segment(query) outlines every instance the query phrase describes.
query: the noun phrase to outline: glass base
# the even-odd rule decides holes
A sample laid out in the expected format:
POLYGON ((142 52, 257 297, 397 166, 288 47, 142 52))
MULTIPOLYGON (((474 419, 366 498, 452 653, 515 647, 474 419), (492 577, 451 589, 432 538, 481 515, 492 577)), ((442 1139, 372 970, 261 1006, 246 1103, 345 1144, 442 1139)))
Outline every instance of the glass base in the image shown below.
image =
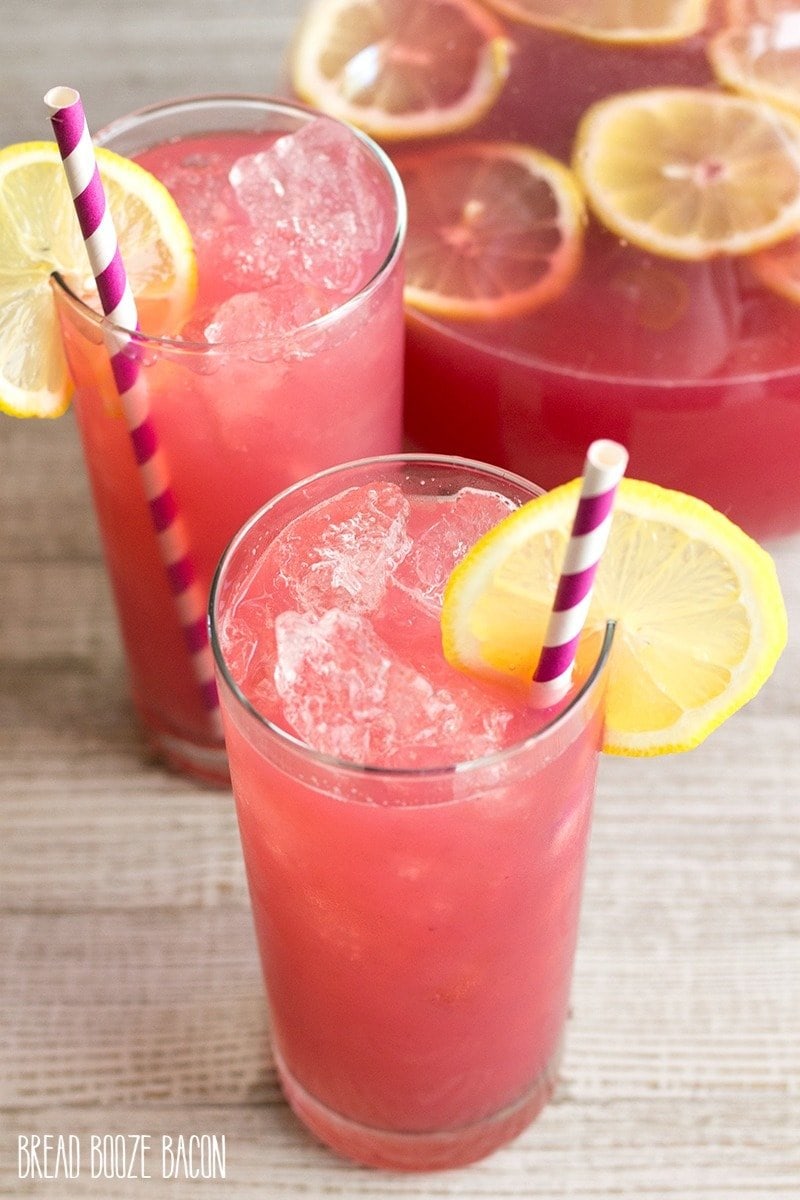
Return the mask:
POLYGON ((144 732, 146 739, 154 754, 170 769, 182 775, 211 786, 230 788, 230 780, 227 756, 224 745, 218 746, 197 743, 186 738, 154 729, 145 723, 144 732))
POLYGON ((431 1171, 463 1166, 483 1158, 520 1134, 534 1119, 550 1098, 556 1083, 561 1054, 559 1049, 529 1092, 514 1104, 475 1124, 441 1132, 409 1133, 373 1128, 356 1123, 329 1109, 308 1093, 289 1072, 276 1051, 275 1059, 283 1090, 294 1113, 311 1132, 338 1154, 363 1165, 398 1171, 431 1171))

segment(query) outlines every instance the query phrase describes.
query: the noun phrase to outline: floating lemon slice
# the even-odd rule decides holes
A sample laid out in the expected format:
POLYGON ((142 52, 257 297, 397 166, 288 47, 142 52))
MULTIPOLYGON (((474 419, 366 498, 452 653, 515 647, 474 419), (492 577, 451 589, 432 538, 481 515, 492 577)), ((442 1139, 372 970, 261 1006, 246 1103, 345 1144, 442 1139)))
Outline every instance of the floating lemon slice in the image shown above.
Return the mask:
POLYGON ((747 262, 760 282, 770 290, 795 304, 800 304, 800 235, 796 235, 772 247, 761 251, 748 258, 747 262))
POLYGON ((775 13, 772 22, 759 21, 750 25, 723 29, 710 40, 707 49, 711 66, 720 83, 750 96, 772 102, 800 116, 800 11, 775 13))
MULTIPOLYGON (((618 492, 608 545, 598 570, 592 602, 576 660, 576 676, 585 679, 598 657, 607 620, 616 620, 607 694, 605 751, 624 755, 653 755, 693 748, 756 693, 771 673, 787 639, 786 614, 773 562, 766 552, 725 517, 697 499, 644 482, 623 480, 618 492)), ((443 649, 450 664, 466 672, 525 687, 532 677, 543 641, 580 489, 578 479, 522 506, 483 537, 453 572, 445 589, 442 622, 443 649)))
POLYGON ((555 159, 531 147, 515 143, 464 142, 397 156, 396 163, 408 197, 409 221, 406 248, 406 302, 415 309, 455 319, 500 319, 533 310, 562 293, 580 265, 585 217, 582 193, 571 171, 555 159))
POLYGON ((800 119, 746 97, 681 87, 648 89, 614 95, 589 108, 578 126, 573 166, 583 182, 590 204, 601 222, 618 235, 654 253, 674 259, 703 260, 720 254, 746 255, 778 242, 800 228, 800 119))
MULTIPOLYGON (((56 143, 32 142, 9 146, 0 152, 0 409, 17 416, 55 417, 66 409, 72 389, 61 344, 50 276, 57 271, 74 293, 97 309, 100 305, 56 143)), ((171 332, 190 308, 196 289, 196 264, 190 233, 169 192, 148 172, 131 161, 100 148, 96 154, 130 284, 137 301, 142 328, 171 332)))
POLYGON ((300 97, 331 115, 343 119, 384 140, 438 135, 471 126, 492 106, 505 81, 509 67, 509 44, 499 21, 474 0, 392 0, 316 0, 299 28, 291 56, 292 85, 300 97))
POLYGON ((490 6, 520 21, 536 26, 578 36, 595 41, 643 45, 670 42, 686 38, 700 31, 705 23, 709 0, 610 0, 488 0, 490 6))

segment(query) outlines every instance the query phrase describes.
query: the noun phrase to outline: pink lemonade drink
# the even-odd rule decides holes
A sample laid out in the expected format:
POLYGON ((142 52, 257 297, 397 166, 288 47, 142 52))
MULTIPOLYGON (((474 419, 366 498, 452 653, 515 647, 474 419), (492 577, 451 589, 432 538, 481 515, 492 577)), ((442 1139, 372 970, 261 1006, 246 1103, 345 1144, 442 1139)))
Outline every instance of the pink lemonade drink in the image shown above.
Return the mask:
POLYGON ((520 1132, 546 1102, 554 1087, 565 1026, 599 746, 607 644, 592 673, 555 712, 535 712, 524 697, 477 682, 449 667, 442 656, 439 615, 446 576, 473 542, 537 490, 514 475, 463 460, 412 455, 367 460, 320 474, 271 501, 239 532, 220 563, 211 598, 211 624, 234 793, 268 998, 275 1058, 288 1101, 304 1123, 338 1153, 370 1165, 409 1170, 443 1168, 479 1159, 520 1132))
MULTIPOLYGON (((164 327, 164 304, 140 310, 141 333, 131 343, 187 536, 199 584, 206 597, 217 561, 230 537, 254 509, 300 477, 355 456, 397 450, 401 434, 403 197, 392 167, 370 140, 326 117, 261 98, 214 97, 158 106, 119 120, 97 135, 98 143, 138 161, 168 187, 189 227, 197 256, 198 286, 193 308, 177 327, 164 327)), ((103 321, 56 281, 55 291, 70 370, 75 382, 75 407, 127 655, 135 705, 147 736, 162 758, 194 775, 224 782, 228 772, 220 733, 213 733, 189 660, 102 339, 103 321)))
MULTIPOLYGON (((563 273, 545 297, 523 312, 503 315, 504 290, 526 258, 523 244, 503 263, 504 244, 484 239, 490 216, 505 235, 514 222, 512 173, 495 198, 508 206, 502 217, 480 210, 487 155, 475 157, 475 191, 454 192, 444 150, 458 146, 523 144, 549 155, 572 171, 586 149, 580 132, 591 106, 609 97, 665 88, 658 117, 644 116, 629 162, 641 165, 666 131, 678 129, 674 182, 682 161, 703 166, 709 187, 737 176, 749 134, 729 140, 722 161, 703 149, 699 121, 680 113, 676 102, 701 93, 739 103, 765 122, 774 121, 778 153, 760 158, 753 174, 774 182, 787 164, 794 195, 800 170, 800 91, 796 68, 800 39, 797 5, 781 0, 713 0, 670 4, 558 3, 540 0, 375 0, 385 16, 374 35, 375 55, 370 58, 368 27, 351 38, 352 71, 333 56, 319 65, 332 97, 338 79, 362 80, 346 94, 353 113, 391 151, 406 186, 409 208, 408 281, 416 279, 418 251, 426 261, 424 284, 446 295, 440 312, 409 303, 406 369, 406 427, 410 444, 421 450, 481 457, 550 486, 579 474, 585 445, 598 437, 609 436, 629 447, 631 475, 701 496, 759 539, 800 529, 800 481, 794 449, 800 442, 800 240, 797 221, 761 250, 751 227, 734 252, 710 244, 695 246, 690 260, 656 237, 617 227, 616 206, 643 181, 623 182, 601 215, 591 195, 575 247, 576 271, 563 273), (413 126, 427 115, 423 104, 445 103, 444 29, 463 21, 466 7, 478 10, 507 44, 507 76, 484 114, 453 135, 414 137, 413 126), (442 256, 440 273, 426 259, 429 241, 459 241, 489 264, 498 315, 448 316, 448 298, 454 272, 469 271, 442 256), (375 110, 384 97, 413 96, 413 63, 425 63, 429 82, 405 139, 396 120, 383 140, 375 110), (660 12, 691 23, 669 30, 663 41, 644 28, 660 12), (777 79, 786 88, 773 104, 768 88, 777 79), (385 63, 385 78, 356 68, 385 63)), ((750 194, 727 206, 732 226, 756 209, 750 194)), ((698 179, 685 168, 686 194, 674 198, 675 209, 695 203, 698 179)), ((616 139, 621 147, 632 137, 633 124, 616 139)), ((463 52, 464 89, 471 64, 463 52)), ((316 0, 318 13, 336 1, 316 0)), ((654 205, 656 224, 667 211, 654 205)), ((601 187, 618 186, 607 174, 601 187)))

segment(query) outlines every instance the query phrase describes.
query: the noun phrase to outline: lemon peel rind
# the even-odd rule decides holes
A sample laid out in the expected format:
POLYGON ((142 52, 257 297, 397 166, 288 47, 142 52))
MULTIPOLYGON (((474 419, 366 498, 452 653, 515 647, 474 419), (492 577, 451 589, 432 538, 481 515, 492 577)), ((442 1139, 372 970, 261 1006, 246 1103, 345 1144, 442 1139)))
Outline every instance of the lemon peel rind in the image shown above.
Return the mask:
POLYGON ((585 228, 587 213, 583 190, 573 170, 564 163, 538 148, 521 142, 488 142, 472 140, 446 146, 432 152, 416 151, 397 156, 396 163, 400 175, 418 162, 428 164, 437 159, 441 161, 474 157, 479 164, 490 161, 515 162, 547 182, 557 203, 561 244, 551 257, 551 269, 529 288, 509 292, 501 299, 486 298, 471 299, 422 287, 408 281, 410 254, 407 250, 407 279, 404 289, 404 302, 409 309, 422 314, 464 322, 508 319, 537 311, 563 294, 577 275, 583 261, 585 228))
MULTIPOLYGON (((63 380, 63 385, 55 390, 43 389, 38 392, 28 392, 18 387, 10 380, 0 380, 0 413, 23 420, 39 418, 47 420, 59 418, 68 410, 71 400, 73 389, 68 373, 65 356, 61 350, 58 362, 51 364, 51 368, 56 367, 55 373, 63 380)), ((24 169, 26 165, 44 162, 60 167, 60 157, 55 141, 33 140, 26 142, 13 144, 0 149, 0 184, 7 172, 24 169)), ((48 287, 45 275, 34 287, 48 287)), ((53 321, 57 320, 53 312, 53 321)))
POLYGON ((648 30, 629 26, 615 29, 583 24, 578 21, 535 13, 521 0, 485 0, 493 10, 522 24, 570 36, 587 42, 626 46, 666 45, 687 39, 702 31, 706 23, 710 0, 690 0, 682 6, 687 16, 682 21, 648 30))
MULTIPOLYGON (((130 280, 139 296, 166 309, 165 319, 177 323, 188 313, 195 298, 197 287, 197 264, 190 232, 171 193, 155 176, 131 160, 104 147, 95 147, 95 154, 119 236, 121 215, 114 205, 115 197, 134 198, 150 215, 154 227, 168 248, 174 273, 167 281, 150 281, 142 293, 135 278, 130 280), (131 180, 139 180, 141 187, 131 187, 131 180)), ((43 366, 42 373, 48 382, 38 390, 19 388, 13 379, 0 380, 0 412, 22 419, 60 417, 69 407, 74 389, 60 340, 55 300, 48 293, 47 318, 33 323, 41 336, 43 366), (51 385, 54 379, 62 382, 55 390, 51 385), (49 354, 44 348, 49 343, 49 354)), ((91 277, 84 250, 79 239, 74 250, 81 255, 80 261, 61 262, 57 256, 47 263, 32 260, 27 264, 24 252, 6 275, 6 281, 16 279, 20 271, 20 295, 34 297, 36 289, 52 289, 52 273, 57 270, 71 278, 73 272, 83 279, 91 277)), ((52 141, 37 140, 8 146, 0 150, 0 185, 7 174, 39 169, 56 171, 60 178, 63 169, 57 145, 52 141)), ((64 176, 65 219, 77 221, 72 208, 67 208, 69 194, 64 176)), ((127 258, 123 235, 120 240, 123 259, 127 258)), ((59 224, 57 240, 64 234, 59 224)), ((104 320, 99 312, 94 312, 98 321, 104 320)))
MULTIPOLYGON (((752 622, 750 644, 753 649, 751 661, 746 655, 737 669, 742 681, 703 706, 686 710, 674 725, 665 728, 672 735, 665 741, 661 731, 633 734, 614 733, 607 725, 603 746, 604 753, 632 757, 652 757, 694 749, 736 712, 756 696, 771 675, 788 639, 788 620, 774 561, 767 552, 727 517, 699 498, 636 479, 623 479, 618 492, 617 506, 626 511, 628 500, 635 501, 635 515, 664 524, 669 515, 688 514, 697 519, 696 530, 716 535, 712 544, 720 552, 736 549, 737 574, 745 599, 752 601, 746 606, 752 622), (706 718, 701 722, 697 718, 703 712, 706 718)), ((625 615, 605 614, 614 618, 620 635, 625 636, 625 615)), ((614 671, 612 646, 609 689, 613 688, 614 671)), ((567 485, 577 496, 579 481, 567 485)))
MULTIPOLYGON (((770 677, 786 645, 788 637, 788 622, 773 561, 764 553, 770 568, 774 587, 773 602, 760 608, 764 621, 765 637, 740 685, 724 692, 724 703, 709 702, 704 708, 688 710, 673 726, 668 727, 672 736, 666 741, 658 731, 651 734, 622 735, 607 728, 602 749, 606 754, 630 757, 651 757, 687 751, 699 746, 726 721, 754 698, 770 677), (705 713, 705 721, 698 723, 697 714, 705 713)), ((763 584, 766 563, 762 561, 759 570, 763 584)))
POLYGON ((795 305, 800 305, 800 238, 795 235, 785 242, 761 250, 746 259, 747 264, 760 283, 775 295, 795 305), (786 266, 780 265, 785 261, 786 266))
POLYGON ((588 206, 602 225, 618 237, 667 260, 702 262, 718 257, 744 257, 775 246, 800 231, 800 115, 739 93, 709 91, 702 88, 678 85, 671 87, 648 87, 613 94, 594 103, 582 115, 575 136, 571 165, 584 190, 588 206), (757 227, 715 238, 661 232, 650 222, 628 216, 623 208, 608 199, 608 189, 597 182, 598 162, 602 162, 608 127, 620 113, 629 117, 637 104, 639 113, 650 111, 657 117, 659 108, 671 103, 689 103, 694 100, 709 107, 732 108, 736 105, 769 115, 775 125, 780 126, 793 143, 797 181, 794 198, 781 213, 757 227))
MULTIPOLYGON (((617 508, 643 520, 674 525, 689 537, 703 539, 734 565, 743 602, 751 622, 749 646, 735 670, 736 679, 718 696, 701 705, 685 709, 676 722, 661 729, 634 733, 615 730, 607 720, 602 750, 609 755, 632 757, 652 757, 694 749, 731 716, 756 696, 773 671, 788 638, 788 621, 775 565, 769 553, 723 515, 700 499, 642 481, 625 478, 618 491, 617 508)), ((446 586, 442 622, 442 642, 445 655, 453 667, 510 685, 509 676, 479 660, 477 639, 458 636, 468 624, 464 619, 489 570, 501 563, 531 536, 531 510, 538 515, 537 529, 555 528, 567 534, 580 490, 580 480, 573 480, 523 505, 503 521, 508 538, 495 538, 493 531, 481 538, 454 570, 446 586), (482 580, 478 571, 470 584, 475 563, 485 558, 482 580)), ((614 663, 617 640, 626 636, 625 613, 595 613, 587 633, 598 634, 608 619, 615 620, 617 629, 611 653, 607 696, 614 690, 614 663)))
POLYGON ((487 34, 484 53, 467 89, 455 104, 447 107, 433 107, 425 114, 418 113, 395 116, 378 105, 358 105, 343 97, 335 75, 327 79, 316 66, 327 47, 333 15, 340 16, 355 5, 354 0, 336 0, 332 5, 325 0, 318 0, 307 11, 294 38, 290 52, 289 72, 293 89, 300 99, 336 118, 354 124, 369 135, 386 142, 429 138, 463 131, 478 123, 494 105, 509 76, 514 43, 505 35, 502 24, 488 8, 471 2, 463 5, 475 27, 487 34))
POLYGON ((506 37, 495 37, 487 46, 487 57, 467 96, 474 95, 475 99, 471 104, 462 103, 451 108, 432 108, 426 116, 393 117, 378 106, 360 106, 343 101, 335 85, 320 86, 300 70, 292 74, 292 87, 301 101, 325 112, 332 117, 350 123, 381 142, 400 142, 415 138, 426 139, 465 131, 478 123, 494 105, 509 75, 512 45, 506 37), (477 85, 482 77, 492 83, 490 88, 482 89, 477 85))
MULTIPOLYGON (((50 405, 46 405, 41 402, 35 405, 21 401, 15 401, 5 398, 10 394, 6 390, 6 395, 0 393, 0 410, 3 414, 23 420, 36 419, 49 420, 59 418, 67 412, 70 406, 74 390, 70 380, 62 393, 53 393, 55 399, 50 405)), ((27 393, 19 392, 23 397, 27 393)))
POLYGON ((800 116, 800 86, 795 90, 749 75, 740 69, 734 45, 738 38, 748 38, 749 28, 732 27, 721 30, 710 39, 707 46, 707 56, 716 80, 720 85, 748 98, 763 101, 795 116, 800 116))

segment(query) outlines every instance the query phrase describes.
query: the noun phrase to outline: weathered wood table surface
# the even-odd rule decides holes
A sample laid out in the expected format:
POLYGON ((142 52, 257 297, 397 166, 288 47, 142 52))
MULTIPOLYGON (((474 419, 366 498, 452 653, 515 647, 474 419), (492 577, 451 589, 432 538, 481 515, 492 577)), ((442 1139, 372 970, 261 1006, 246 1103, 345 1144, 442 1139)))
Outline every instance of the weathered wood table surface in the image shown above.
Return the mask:
MULTIPOLYGON (((753 703, 693 754, 660 761, 603 761, 566 1057, 555 1101, 520 1140, 471 1169, 407 1177, 366 1171, 336 1160, 300 1130, 280 1098, 269 1056, 265 1013, 230 795, 199 789, 146 761, 126 699, 124 671, 73 419, 48 423, 0 421, 0 1195, 64 1200, 140 1198, 474 1197, 592 1200, 787 1200, 800 1194, 800 644, 795 634, 772 682, 753 703), (162 1179, 161 1138, 207 1134, 226 1147, 225 1180, 162 1179), (20 1178, 19 1138, 35 1134, 81 1138, 81 1174, 75 1179, 20 1178), (149 1179, 91 1180, 88 1153, 91 1137, 150 1137, 149 1179)), ((49 135, 40 96, 56 82, 80 87, 94 126, 145 102, 203 91, 265 91, 272 87, 296 17, 296 0, 138 0, 134 3, 1 0, 0 144, 49 135)), ((772 545, 796 630, 800 623, 800 537, 772 545)))

